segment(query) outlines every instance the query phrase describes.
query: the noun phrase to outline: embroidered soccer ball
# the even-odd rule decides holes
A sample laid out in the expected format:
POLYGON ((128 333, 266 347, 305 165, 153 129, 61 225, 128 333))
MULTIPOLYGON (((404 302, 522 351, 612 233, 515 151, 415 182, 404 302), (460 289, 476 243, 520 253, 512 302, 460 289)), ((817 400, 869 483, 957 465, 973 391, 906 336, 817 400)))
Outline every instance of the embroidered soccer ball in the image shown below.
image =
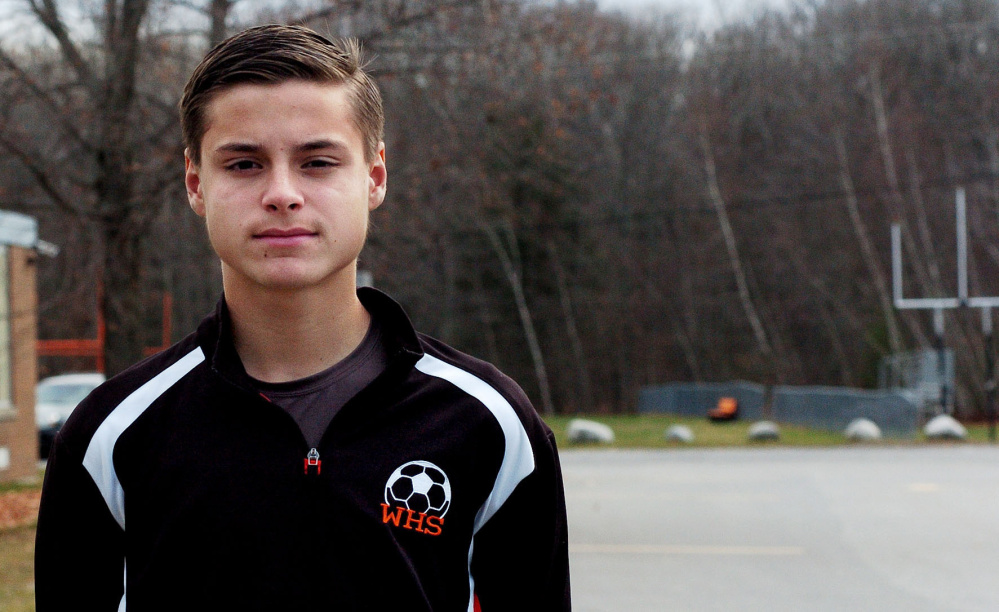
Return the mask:
POLYGON ((422 460, 409 462, 397 468, 388 479, 385 489, 385 504, 401 506, 416 512, 443 517, 449 509, 451 498, 451 487, 446 474, 438 467, 432 463, 422 460))

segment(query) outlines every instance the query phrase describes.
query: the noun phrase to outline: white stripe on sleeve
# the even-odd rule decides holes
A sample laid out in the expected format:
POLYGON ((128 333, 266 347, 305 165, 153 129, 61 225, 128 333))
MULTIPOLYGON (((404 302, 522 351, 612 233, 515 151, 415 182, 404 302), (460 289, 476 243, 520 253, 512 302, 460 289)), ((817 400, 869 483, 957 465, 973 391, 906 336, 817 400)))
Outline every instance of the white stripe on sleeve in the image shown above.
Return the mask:
POLYGON ((533 451, 526 431, 511 404, 493 387, 471 373, 429 355, 425 355, 416 363, 416 368, 425 374, 446 380, 480 401, 495 417, 504 435, 505 447, 503 458, 491 492, 476 516, 473 528, 473 536, 468 555, 469 575, 469 612, 474 611, 474 579, 471 572, 472 552, 475 534, 490 520, 509 498, 521 481, 534 471, 535 465, 533 451))
POLYGON ((118 612, 126 612, 126 603, 127 581, 127 566, 123 571, 123 594, 118 607, 118 612))
POLYGON ((113 464, 113 451, 119 437, 154 401, 184 376, 206 359, 202 350, 198 347, 144 384, 122 401, 108 416, 98 428, 90 442, 84 457, 83 464, 97 485, 114 518, 123 530, 125 527, 124 502, 124 494, 113 464))

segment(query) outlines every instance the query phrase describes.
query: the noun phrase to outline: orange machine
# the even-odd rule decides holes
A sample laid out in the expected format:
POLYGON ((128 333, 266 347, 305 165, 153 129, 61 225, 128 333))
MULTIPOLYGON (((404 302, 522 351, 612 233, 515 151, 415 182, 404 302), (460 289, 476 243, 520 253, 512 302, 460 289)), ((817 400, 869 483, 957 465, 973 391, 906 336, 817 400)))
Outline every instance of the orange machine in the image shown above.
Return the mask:
POLYGON ((717 407, 708 411, 708 416, 711 421, 728 421, 737 419, 739 410, 736 398, 728 397, 721 397, 718 402, 717 407))

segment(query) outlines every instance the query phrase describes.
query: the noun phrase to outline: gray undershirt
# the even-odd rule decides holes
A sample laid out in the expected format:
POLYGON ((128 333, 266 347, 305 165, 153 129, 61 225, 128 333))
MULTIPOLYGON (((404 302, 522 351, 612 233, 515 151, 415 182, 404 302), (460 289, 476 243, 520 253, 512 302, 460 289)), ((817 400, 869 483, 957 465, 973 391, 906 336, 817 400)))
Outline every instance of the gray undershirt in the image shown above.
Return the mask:
POLYGON ((302 379, 278 383, 271 383, 254 380, 257 389, 268 399, 288 412, 298 424, 310 447, 316 448, 334 416, 346 403, 384 371, 388 363, 388 351, 383 340, 383 334, 376 320, 372 318, 368 331, 359 346, 345 358, 328 369, 302 379))

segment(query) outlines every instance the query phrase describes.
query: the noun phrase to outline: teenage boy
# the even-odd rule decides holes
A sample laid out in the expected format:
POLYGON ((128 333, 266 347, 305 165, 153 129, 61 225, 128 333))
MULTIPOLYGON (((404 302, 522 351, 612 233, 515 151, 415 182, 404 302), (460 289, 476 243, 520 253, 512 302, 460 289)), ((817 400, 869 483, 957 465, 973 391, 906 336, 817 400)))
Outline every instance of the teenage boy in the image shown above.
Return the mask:
POLYGON ((222 263, 224 294, 215 313, 180 343, 111 379, 80 405, 56 439, 45 477, 36 543, 37 610, 341 610, 472 611, 568 610, 570 606, 564 497, 554 439, 517 385, 490 366, 415 332, 401 308, 381 292, 355 288, 356 260, 365 240, 369 212, 383 203, 387 179, 380 93, 361 65, 356 43, 335 44, 303 27, 267 26, 249 29, 214 48, 193 74, 181 102, 187 189, 191 208, 205 219, 210 240, 222 263))

